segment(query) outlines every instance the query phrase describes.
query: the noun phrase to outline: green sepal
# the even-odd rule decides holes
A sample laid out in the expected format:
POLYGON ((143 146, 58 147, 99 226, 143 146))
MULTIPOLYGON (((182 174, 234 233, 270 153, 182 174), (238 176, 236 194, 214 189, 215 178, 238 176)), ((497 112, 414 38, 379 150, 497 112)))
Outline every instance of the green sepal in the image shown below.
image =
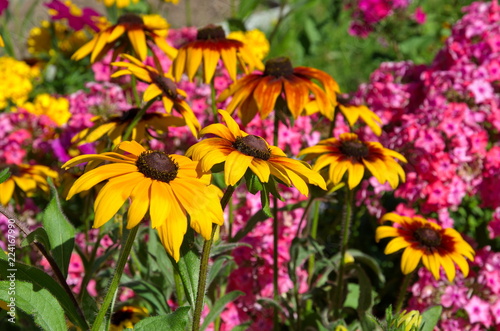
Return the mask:
POLYGON ((7 168, 3 169, 0 173, 0 184, 6 181, 10 176, 11 175, 10 170, 9 168, 7 168))

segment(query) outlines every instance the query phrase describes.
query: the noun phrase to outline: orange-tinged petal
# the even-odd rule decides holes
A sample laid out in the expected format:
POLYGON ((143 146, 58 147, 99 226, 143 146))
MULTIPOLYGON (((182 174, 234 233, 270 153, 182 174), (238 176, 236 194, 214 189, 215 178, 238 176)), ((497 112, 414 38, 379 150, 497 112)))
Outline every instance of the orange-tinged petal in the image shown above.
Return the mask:
POLYGON ((175 59, 178 54, 178 53, 177 49, 169 45, 166 40, 165 37, 154 35, 153 38, 154 43, 171 59, 175 59))
POLYGON ((164 225, 168 223, 173 220, 168 219, 172 206, 177 203, 174 197, 171 201, 169 198, 172 194, 170 188, 168 184, 157 180, 152 180, 150 202, 150 215, 152 223, 152 228, 157 228, 164 225))
MULTIPOLYGON (((234 142, 236 138, 236 135, 226 126, 220 123, 213 123, 215 124, 211 124, 204 128, 200 131, 200 136, 203 136, 207 134, 213 134, 226 140, 234 142)), ((238 132, 236 133, 239 133, 239 128, 238 126, 238 132)))
POLYGON ((99 37, 99 35, 98 35, 78 49, 71 57, 71 59, 75 61, 79 61, 80 60, 86 56, 91 53, 95 46, 99 37))
POLYGON ((145 148, 136 141, 125 141, 119 144, 118 148, 121 150, 132 154, 136 156, 138 156, 144 152, 145 150, 146 152, 145 148))
POLYGON ((309 99, 309 92, 307 88, 303 83, 301 79, 295 77, 293 78, 285 79, 283 84, 286 97, 286 101, 289 109, 295 119, 299 117, 303 110, 304 110, 305 106, 309 99))
POLYGON ((219 113, 223 118, 228 128, 234 137, 241 137, 241 131, 239 126, 229 113, 223 110, 219 110, 219 113))
POLYGON ((282 91, 282 81, 271 76, 268 76, 261 79, 259 83, 255 89, 253 95, 258 107, 260 111, 261 118, 264 119, 274 110, 275 104, 278 97, 282 91))
POLYGON ((91 61, 92 64, 103 49, 107 42, 107 38, 109 34, 110 33, 102 32, 98 35, 97 40, 92 51, 90 62, 91 61))
POLYGON ((230 153, 226 150, 220 149, 216 150, 213 150, 209 152, 204 155, 200 162, 202 171, 206 172, 210 171, 213 166, 220 163, 225 162, 225 161, 230 153))
POLYGON ((185 234, 187 230, 187 219, 180 219, 172 219, 158 227, 157 229, 160 239, 168 254, 172 256, 175 261, 178 262, 180 258, 180 248, 182 244, 185 234))

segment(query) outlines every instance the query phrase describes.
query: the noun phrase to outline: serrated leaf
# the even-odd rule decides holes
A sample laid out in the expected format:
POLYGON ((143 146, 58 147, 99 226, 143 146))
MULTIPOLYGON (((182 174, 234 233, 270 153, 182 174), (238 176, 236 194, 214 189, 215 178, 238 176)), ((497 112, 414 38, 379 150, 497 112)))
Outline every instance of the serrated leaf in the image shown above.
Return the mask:
POLYGON ((149 331, 154 330, 184 331, 189 321, 189 313, 190 307, 186 306, 184 307, 180 307, 172 313, 167 315, 150 317, 144 319, 139 322, 134 326, 134 330, 138 331, 145 330, 149 331))
MULTIPOLYGON (((64 310, 67 316, 73 324, 85 330, 88 329, 87 322, 79 315, 75 306, 69 295, 61 286, 58 282, 42 270, 19 262, 16 265, 16 281, 23 281, 32 283, 38 287, 47 289, 58 301, 64 310)), ((7 277, 9 268, 8 261, 0 258, 0 278, 4 279, 7 277)))
POLYGON ((62 211, 58 195, 56 190, 49 178, 49 184, 51 188, 52 198, 43 214, 42 221, 44 227, 48 235, 52 254, 54 259, 65 277, 67 276, 69 264, 74 245, 74 236, 75 230, 62 211))
POLYGON ((32 243, 35 241, 39 242, 41 244, 49 251, 51 246, 50 245, 50 241, 48 235, 46 231, 43 227, 39 227, 30 233, 27 237, 23 239, 21 243, 21 247, 23 247, 32 243))
POLYGON ((222 297, 216 300, 215 304, 212 307, 210 311, 205 318, 201 326, 202 331, 206 329, 210 323, 214 321, 220 314, 228 303, 235 300, 238 297, 245 294, 244 292, 240 291, 233 291, 231 292, 226 294, 222 297))
POLYGON ((3 169, 0 173, 0 184, 4 182, 9 178, 11 174, 10 173, 10 169, 8 168, 3 169))
POLYGON ((432 331, 439 321, 443 308, 442 306, 438 305, 439 306, 435 306, 428 309, 422 313, 422 326, 420 330, 421 331, 432 331))
POLYGON ((57 331, 59 330, 66 331, 67 327, 62 307, 59 303, 49 291, 32 283, 20 281, 16 279, 15 286, 11 287, 10 285, 11 281, 0 281, 0 300, 11 303, 10 298, 15 298, 15 307, 25 312, 33 317, 36 324, 44 330, 57 331), (12 294, 12 289, 14 289, 15 294, 12 294))

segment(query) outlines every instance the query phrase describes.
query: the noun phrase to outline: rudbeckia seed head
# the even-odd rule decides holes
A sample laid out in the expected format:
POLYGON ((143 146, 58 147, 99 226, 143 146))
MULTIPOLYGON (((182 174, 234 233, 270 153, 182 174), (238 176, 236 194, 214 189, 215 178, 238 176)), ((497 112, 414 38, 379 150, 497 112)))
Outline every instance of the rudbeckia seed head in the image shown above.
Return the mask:
POLYGON ((127 111, 125 111, 118 117, 111 120, 120 123, 125 123, 133 120, 139 111, 141 109, 137 108, 132 108, 127 111))
POLYGON ((150 72, 150 77, 152 81, 155 85, 159 87, 163 94, 172 100, 174 100, 178 97, 177 88, 177 87, 173 80, 170 79, 157 74, 152 72, 150 72))
POLYGON ((161 181, 167 183, 176 178, 178 171, 179 166, 176 162, 169 157, 169 155, 160 151, 148 150, 141 153, 136 163, 139 171, 147 177, 153 179, 161 181))
POLYGON ((294 69, 289 58, 285 57, 279 57, 272 59, 268 60, 265 65, 264 75, 271 75, 277 77, 283 77, 288 76, 293 74, 294 69))
POLYGON ((263 138, 253 135, 249 135, 244 137, 237 137, 234 143, 233 142, 233 147, 240 152, 244 154, 264 160, 268 160, 271 156, 271 152, 263 138))
POLYGON ((424 246, 429 248, 436 247, 440 246, 441 242, 441 234, 437 231, 429 227, 424 227, 416 230, 414 234, 415 239, 424 246))
POLYGON ((223 39, 226 37, 223 28, 220 26, 213 25, 209 25, 205 27, 198 30, 197 35, 197 40, 210 40, 223 39))
POLYGON ((134 26, 135 25, 144 25, 144 23, 143 19, 139 16, 135 14, 131 13, 127 13, 122 15, 118 18, 117 24, 122 24, 134 26))
POLYGON ((369 155, 369 147, 365 144, 362 142, 358 140, 348 140, 346 141, 341 141, 341 145, 340 145, 339 149, 343 154, 351 157, 359 161, 361 161, 361 160, 369 155))

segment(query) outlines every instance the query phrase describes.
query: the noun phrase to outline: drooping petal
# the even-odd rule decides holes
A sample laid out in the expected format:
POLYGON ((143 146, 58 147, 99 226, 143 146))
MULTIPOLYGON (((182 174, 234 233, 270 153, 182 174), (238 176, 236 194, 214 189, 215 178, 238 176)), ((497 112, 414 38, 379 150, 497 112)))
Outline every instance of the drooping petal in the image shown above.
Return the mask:
POLYGON ((168 224, 171 220, 168 219, 172 206, 176 204, 175 198, 170 199, 168 198, 172 195, 169 187, 166 183, 156 180, 152 180, 150 202, 150 215, 152 223, 152 228, 157 228, 164 225, 164 224, 168 224))
POLYGON ((228 155, 225 163, 224 170, 225 184, 235 186, 238 181, 242 178, 249 166, 253 159, 253 157, 244 154, 236 150, 228 155))
POLYGON ((127 215, 127 228, 130 229, 136 226, 144 217, 150 206, 151 186, 152 180, 146 177, 142 179, 139 179, 134 189, 131 193, 131 203, 128 210, 127 215))
POLYGON ((128 37, 132 45, 134 50, 141 61, 145 61, 147 54, 147 50, 146 37, 144 31, 141 29, 131 29, 127 31, 127 33, 128 37))

